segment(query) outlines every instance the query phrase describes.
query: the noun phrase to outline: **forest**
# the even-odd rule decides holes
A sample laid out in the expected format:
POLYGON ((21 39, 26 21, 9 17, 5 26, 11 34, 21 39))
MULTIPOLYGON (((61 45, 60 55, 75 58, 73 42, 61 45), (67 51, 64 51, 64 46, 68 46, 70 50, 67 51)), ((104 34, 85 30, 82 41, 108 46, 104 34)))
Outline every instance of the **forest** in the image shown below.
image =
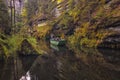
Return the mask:
MULTIPOLYGON (((13 57, 19 54, 23 56, 28 56, 37 54, 41 55, 46 58, 48 57, 44 56, 49 54, 49 59, 51 60, 51 59, 56 58, 50 55, 49 53, 53 53, 54 51, 49 48, 50 47, 54 48, 56 50, 60 49, 59 50, 61 51, 55 53, 64 53, 63 48, 67 48, 67 52, 66 50, 65 53, 75 53, 73 57, 73 59, 77 57, 77 59, 82 59, 82 61, 86 64, 80 67, 86 66, 84 67, 88 68, 86 67, 88 61, 88 66, 90 66, 92 62, 94 57, 93 57, 96 53, 95 61, 97 61, 100 66, 96 65, 91 65, 95 67, 97 67, 93 74, 97 74, 95 75, 91 75, 91 78, 89 79, 89 76, 86 76, 88 79, 84 79, 77 76, 75 80, 114 80, 120 79, 119 75, 117 76, 120 72, 120 52, 119 54, 120 44, 120 0, 0 0, 0 60, 1 62, 1 57, 5 59, 7 61, 12 56, 17 62, 18 58, 13 57), (113 75, 112 71, 113 70, 117 71, 116 75, 111 78, 104 79, 102 78, 100 73, 96 73, 99 67, 101 72, 102 73, 104 73, 106 77, 107 73, 106 69, 106 74, 101 71, 107 68, 108 68, 109 65, 111 70, 108 72, 112 75, 113 75), (114 60, 112 61, 116 63, 115 64, 109 63, 114 58, 109 59, 105 57, 103 59, 104 55, 108 55, 108 53, 111 57, 115 57, 115 62, 114 60), (105 50, 113 50, 110 54, 105 50), (82 55, 78 53, 87 53, 84 55, 82 55), (119 52, 114 52, 112 52, 116 50, 117 50, 119 52), (106 65, 106 68, 102 68, 102 67, 106 65), (103 51, 102 51, 98 49, 103 49, 103 51), (93 55, 89 57, 88 56, 88 55, 93 55), (102 60, 104 62, 101 64, 102 60), (62 52, 61 50, 62 47, 62 52)), ((70 65, 72 64, 68 64, 67 60, 66 59, 59 56, 60 60, 64 62, 65 61, 67 62, 63 64, 67 66, 62 67, 62 69, 65 69, 69 65, 72 71, 72 67, 77 70, 80 68, 78 67, 79 61, 78 63, 74 60, 72 60, 76 62, 73 66, 70 65)), ((70 76, 70 75, 67 75, 63 77, 65 78, 58 78, 61 80, 72 80, 72 75, 70 79, 66 76, 70 76)), ((35 67, 37 63, 43 64, 46 68, 45 64, 41 63, 39 63, 43 61, 40 57, 36 62, 36 64, 32 66, 35 67)), ((59 79, 54 79, 49 74, 50 80, 57 80, 59 79)), ((48 80, 46 79, 39 78, 37 79, 32 79, 34 80, 48 80)), ((1 78, 1 73, 0 76, 0 80, 8 80, 7 78, 5 79, 1 78)), ((31 80, 31 79, 20 79, 20 77, 19 78, 20 80, 31 80)), ((18 78, 13 79, 8 79, 11 80, 18 80, 18 78)), ((76 75, 82 73, 80 73, 76 71, 76 75)), ((84 73, 82 77, 86 75, 88 73, 84 73)), ((88 74, 91 74, 92 71, 89 71, 88 74)), ((69 74, 69 71, 66 71, 66 73, 69 74)), ((52 60, 50 65, 49 63, 50 66, 52 64, 52 60)), ((30 68, 31 72, 33 69, 30 68)), ((66 55, 67 59, 69 59, 66 55)), ((38 75, 42 74, 42 72, 38 75)), ((56 75, 59 76, 61 75, 56 75)))

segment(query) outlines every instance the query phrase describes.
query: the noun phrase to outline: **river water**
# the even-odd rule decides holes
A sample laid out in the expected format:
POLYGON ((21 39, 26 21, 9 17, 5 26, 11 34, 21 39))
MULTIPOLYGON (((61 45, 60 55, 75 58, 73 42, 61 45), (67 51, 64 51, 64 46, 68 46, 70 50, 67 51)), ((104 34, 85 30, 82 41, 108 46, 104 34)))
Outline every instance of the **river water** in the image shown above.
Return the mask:
POLYGON ((117 50, 101 49, 100 50, 83 48, 80 49, 76 48, 72 49, 67 47, 59 47, 47 44, 46 42, 42 41, 43 42, 39 42, 40 47, 41 45, 40 49, 44 50, 46 54, 40 55, 22 56, 21 55, 15 56, 5 57, 2 53, 0 56, 0 80, 120 80, 120 51, 117 50))

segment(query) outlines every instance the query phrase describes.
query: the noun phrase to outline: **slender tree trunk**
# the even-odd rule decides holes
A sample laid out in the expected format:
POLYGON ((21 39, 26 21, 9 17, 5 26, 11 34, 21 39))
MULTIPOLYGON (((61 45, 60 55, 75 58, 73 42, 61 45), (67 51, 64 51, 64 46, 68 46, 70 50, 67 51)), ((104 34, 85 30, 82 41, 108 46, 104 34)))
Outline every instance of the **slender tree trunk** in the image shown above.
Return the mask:
POLYGON ((16 13, 15 6, 15 0, 13 0, 14 12, 14 25, 16 21, 15 16, 16 16, 15 13, 16 13))
POLYGON ((12 5, 12 0, 10 0, 10 4, 11 14, 11 27, 13 27, 13 17, 12 12, 13 14, 12 5))
POLYGON ((13 16, 13 20, 14 28, 14 32, 15 34, 15 30, 16 26, 15 25, 16 21, 15 17, 16 19, 15 15, 16 17, 15 12, 16 14, 15 7, 15 0, 13 0, 13 13, 14 11, 13 16))

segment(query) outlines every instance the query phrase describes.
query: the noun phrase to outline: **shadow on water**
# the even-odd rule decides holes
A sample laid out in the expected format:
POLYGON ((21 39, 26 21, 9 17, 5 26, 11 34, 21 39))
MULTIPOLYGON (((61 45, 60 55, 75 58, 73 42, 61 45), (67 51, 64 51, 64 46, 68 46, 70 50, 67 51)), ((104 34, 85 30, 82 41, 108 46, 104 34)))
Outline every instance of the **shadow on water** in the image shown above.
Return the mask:
POLYGON ((83 48, 79 49, 75 48, 76 49, 70 49, 66 47, 60 47, 56 46, 47 44, 49 43, 44 42, 40 42, 39 45, 43 45, 41 47, 41 49, 46 51, 47 53, 48 54, 39 55, 25 56, 7 57, 9 58, 1 57, 0 58, 0 80, 41 80, 120 80, 120 51, 110 50, 102 50, 104 49, 99 50, 93 49, 83 48))

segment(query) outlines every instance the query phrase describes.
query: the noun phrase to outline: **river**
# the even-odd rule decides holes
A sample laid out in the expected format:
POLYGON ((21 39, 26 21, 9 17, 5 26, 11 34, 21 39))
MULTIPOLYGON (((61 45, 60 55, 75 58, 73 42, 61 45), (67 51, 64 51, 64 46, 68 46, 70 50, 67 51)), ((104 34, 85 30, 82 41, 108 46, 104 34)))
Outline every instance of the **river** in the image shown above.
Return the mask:
POLYGON ((39 55, 23 56, 19 55, 15 56, 5 57, 2 53, 0 56, 0 80, 120 80, 120 51, 116 50, 102 49, 98 50, 94 49, 83 48, 79 49, 77 48, 73 49, 66 47, 59 47, 51 45, 50 45, 44 41, 40 41, 39 44, 40 46, 41 44, 41 49, 45 51, 46 53, 47 54, 39 55))

